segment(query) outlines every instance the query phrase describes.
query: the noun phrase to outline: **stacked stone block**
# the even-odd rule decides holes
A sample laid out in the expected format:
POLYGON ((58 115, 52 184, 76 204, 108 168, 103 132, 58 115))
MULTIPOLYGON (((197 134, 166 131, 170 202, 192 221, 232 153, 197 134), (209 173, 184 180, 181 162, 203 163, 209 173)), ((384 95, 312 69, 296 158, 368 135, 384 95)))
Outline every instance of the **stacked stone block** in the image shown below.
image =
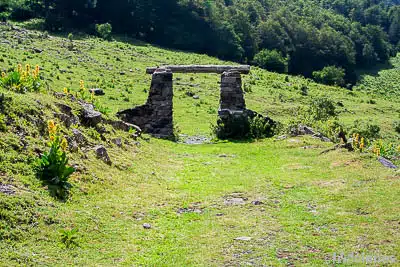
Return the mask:
POLYGON ((122 111, 117 114, 124 121, 137 125, 145 132, 161 138, 167 138, 173 136, 173 73, 168 69, 157 69, 152 76, 151 86, 148 99, 145 105, 140 106, 122 111))

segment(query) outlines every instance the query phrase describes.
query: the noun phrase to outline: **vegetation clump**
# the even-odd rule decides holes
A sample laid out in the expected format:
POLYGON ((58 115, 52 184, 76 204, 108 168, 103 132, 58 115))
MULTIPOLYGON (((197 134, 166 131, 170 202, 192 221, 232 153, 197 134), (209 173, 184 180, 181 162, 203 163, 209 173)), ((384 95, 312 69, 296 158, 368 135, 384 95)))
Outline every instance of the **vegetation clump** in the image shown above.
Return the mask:
POLYGON ((252 116, 238 116, 232 115, 225 119, 218 118, 216 126, 212 126, 212 130, 215 136, 219 139, 232 139, 236 140, 251 139, 259 139, 266 138, 274 136, 278 124, 271 119, 258 115, 252 116))
POLYGON ((37 64, 34 69, 31 69, 31 65, 27 64, 24 69, 21 64, 18 64, 16 70, 8 73, 2 72, 0 80, 0 85, 6 89, 20 93, 39 91, 41 86, 41 81, 39 73, 39 68, 37 64))
POLYGON ((314 71, 313 74, 313 78, 318 82, 329 85, 344 86, 345 84, 345 71, 343 68, 332 66, 326 66, 328 67, 324 67, 321 71, 314 71))
POLYGON ((112 26, 110 23, 106 23, 104 24, 96 24, 96 31, 98 35, 102 38, 106 40, 111 40, 112 26))
POLYGON ((288 65, 287 58, 284 58, 280 52, 276 50, 270 50, 264 49, 257 54, 255 55, 254 60, 255 64, 267 70, 282 73, 286 73, 288 70, 288 65))
POLYGON ((39 161, 39 175, 42 180, 51 186, 55 186, 54 190, 57 197, 64 197, 68 192, 71 187, 71 185, 68 181, 71 174, 75 172, 75 168, 68 166, 68 158, 66 153, 68 145, 67 140, 59 133, 59 129, 57 125, 52 121, 48 121, 48 131, 50 140, 49 144, 50 148, 49 152, 44 153, 39 161))

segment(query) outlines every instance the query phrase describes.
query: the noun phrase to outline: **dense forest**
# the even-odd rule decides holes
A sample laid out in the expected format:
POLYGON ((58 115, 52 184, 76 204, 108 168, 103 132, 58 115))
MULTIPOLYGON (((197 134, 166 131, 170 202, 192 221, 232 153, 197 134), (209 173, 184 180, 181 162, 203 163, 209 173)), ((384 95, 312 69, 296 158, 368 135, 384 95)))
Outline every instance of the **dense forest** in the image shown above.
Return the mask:
POLYGON ((345 79, 331 81, 342 85, 355 82, 355 69, 387 62, 390 57, 400 50, 400 0, 251 0, 247 1, 235 0, 100 0, 2 0, 0 7, 0 17, 4 19, 23 20, 36 17, 44 18, 46 28, 50 31, 62 31, 67 32, 77 29, 95 33, 97 24, 109 23, 114 33, 126 34, 139 39, 169 47, 199 52, 217 56, 223 59, 246 63, 253 63, 273 71, 294 73, 316 78, 337 73, 345 75, 345 79))

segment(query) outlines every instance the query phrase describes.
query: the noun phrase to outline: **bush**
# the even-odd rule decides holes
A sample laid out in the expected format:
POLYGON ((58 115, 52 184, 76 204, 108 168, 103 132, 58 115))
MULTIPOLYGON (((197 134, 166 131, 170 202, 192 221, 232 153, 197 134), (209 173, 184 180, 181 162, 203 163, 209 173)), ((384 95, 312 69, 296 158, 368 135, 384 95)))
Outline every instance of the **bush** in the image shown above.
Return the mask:
POLYGON ((256 54, 254 58, 254 63, 259 66, 270 71, 284 73, 288 72, 288 62, 287 58, 284 58, 281 53, 276 50, 269 50, 265 49, 256 54))
POLYGON ((58 197, 64 198, 71 186, 68 180, 71 174, 75 172, 75 169, 69 166, 68 165, 68 158, 66 154, 66 150, 68 145, 67 140, 61 136, 58 132, 58 128, 53 121, 48 121, 48 129, 50 140, 50 151, 44 153, 39 161, 40 168, 39 173, 40 178, 49 185, 54 186, 55 195, 58 197))
POLYGON ((39 66, 36 66, 34 70, 31 70, 31 67, 28 63, 25 67, 25 69, 23 69, 21 64, 19 64, 16 70, 12 72, 8 73, 2 72, 0 79, 0 86, 13 91, 21 93, 37 91, 41 88, 41 82, 39 74, 39 66))
POLYGON ((111 40, 112 26, 110 23, 107 23, 103 24, 96 24, 96 31, 100 37, 106 40, 111 40))
POLYGON ((356 120, 353 125, 350 131, 350 135, 359 134, 359 136, 364 138, 368 140, 375 140, 379 138, 380 136, 380 128, 378 125, 374 124, 370 121, 356 120))
POLYGON ((313 99, 309 106, 307 114, 309 115, 311 120, 316 121, 325 121, 332 117, 336 117, 337 116, 336 109, 334 102, 329 99, 325 97, 320 97, 322 98, 317 98, 313 99))
POLYGON ((343 68, 332 66, 326 66, 328 67, 324 67, 321 71, 314 71, 312 75, 313 75, 313 77, 317 82, 329 85, 345 86, 345 81, 344 79, 345 75, 345 71, 343 68))
POLYGON ((234 139, 238 140, 243 139, 259 139, 263 138, 272 137, 275 133, 277 127, 277 123, 270 119, 257 114, 252 114, 255 116, 239 116, 231 115, 226 119, 222 120, 220 117, 217 121, 217 125, 212 127, 213 132, 217 138, 222 139, 234 139))

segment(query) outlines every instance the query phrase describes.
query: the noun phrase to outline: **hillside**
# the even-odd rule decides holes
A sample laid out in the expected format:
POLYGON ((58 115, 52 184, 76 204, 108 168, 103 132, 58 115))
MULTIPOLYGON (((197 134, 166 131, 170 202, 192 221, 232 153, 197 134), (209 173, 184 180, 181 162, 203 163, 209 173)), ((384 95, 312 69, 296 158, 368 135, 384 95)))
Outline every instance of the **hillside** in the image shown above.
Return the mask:
MULTIPOLYGON (((332 253, 349 252, 370 254, 379 252, 399 259, 399 193, 400 174, 398 170, 385 168, 371 151, 351 152, 344 149, 329 150, 336 144, 305 136, 290 136, 285 129, 297 120, 296 115, 318 98, 328 99, 335 105, 336 117, 327 121, 341 123, 350 136, 352 130, 360 132, 364 128, 353 125, 356 120, 380 127, 379 138, 370 142, 381 142, 398 150, 400 135, 394 128, 400 114, 398 58, 392 59, 394 68, 382 71, 376 76, 366 75, 354 91, 338 87, 321 85, 303 77, 272 73, 253 66, 250 75, 244 76, 247 106, 282 123, 282 129, 274 138, 242 141, 217 140, 198 145, 184 144, 186 136, 211 137, 210 125, 216 122, 219 99, 219 74, 174 74, 174 120, 182 135, 179 143, 145 136, 139 138, 105 124, 99 127, 67 126, 54 115, 61 112, 60 104, 67 105, 77 114, 80 108, 80 103, 54 93, 63 93, 65 87, 73 95, 79 91, 81 79, 87 88, 102 88, 106 95, 95 97, 105 119, 114 120, 117 111, 145 103, 152 78, 144 73, 146 67, 167 64, 235 64, 204 55, 166 49, 118 35, 113 42, 80 34, 68 38, 4 23, 0 27, 0 71, 10 72, 19 64, 39 65, 42 87, 40 92, 19 93, 0 87, 1 121, 0 130, 0 266, 26 265, 65 266, 71 265, 104 266, 129 265, 171 266, 292 265, 317 266, 331 263, 332 253), (78 129, 87 139, 86 144, 69 150, 70 164, 78 168, 71 178, 72 186, 68 200, 61 201, 52 196, 51 188, 36 177, 36 161, 47 148, 47 120, 55 120, 64 136, 73 137, 73 129, 78 129), (93 150, 99 144, 106 148, 112 162, 111 166, 97 158, 93 150), (65 237, 76 237, 76 246, 66 247, 65 237), (390 95, 374 85, 389 86, 390 95), (121 146, 112 142, 121 137, 121 146)), ((398 165, 400 150, 383 153, 398 165)), ((322 132, 330 123, 321 121, 321 125, 312 125, 322 132)))

